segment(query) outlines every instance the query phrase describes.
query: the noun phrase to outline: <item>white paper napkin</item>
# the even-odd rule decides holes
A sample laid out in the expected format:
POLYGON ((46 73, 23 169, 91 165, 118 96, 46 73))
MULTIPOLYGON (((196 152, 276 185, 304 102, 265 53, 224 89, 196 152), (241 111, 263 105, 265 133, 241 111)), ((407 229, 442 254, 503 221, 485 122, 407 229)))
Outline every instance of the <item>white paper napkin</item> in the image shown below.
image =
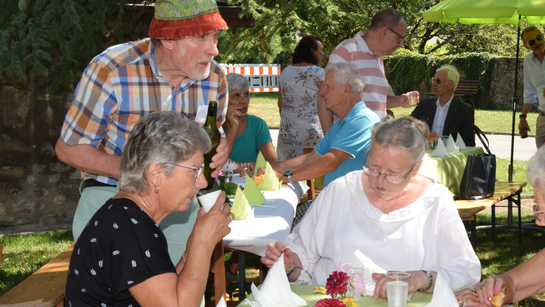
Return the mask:
POLYGON ((443 141, 439 140, 435 150, 430 153, 430 156, 435 157, 446 157, 448 154, 444 144, 443 141))
POLYGON ((459 150, 466 150, 467 148, 460 134, 458 132, 457 134, 456 143, 456 146, 460 147, 459 148, 459 150))
POLYGON ((430 303, 425 306, 427 307, 459 307, 459 304, 452 289, 448 283, 445 279, 439 270, 436 280, 433 294, 432 299, 430 303))
POLYGON ((227 307, 226 304, 225 300, 223 295, 222 295, 220 300, 216 306, 217 307, 227 307))
POLYGON ((252 294, 256 302, 246 299, 246 302, 253 307, 290 307, 305 306, 307 305, 306 301, 291 291, 290 285, 286 273, 284 265, 284 257, 282 253, 279 259, 268 272, 260 290, 252 282, 251 289, 252 294))
POLYGON ((454 140, 452 136, 453 135, 449 135, 449 137, 446 145, 446 149, 447 153, 456 153, 459 151, 459 147, 456 145, 454 140))

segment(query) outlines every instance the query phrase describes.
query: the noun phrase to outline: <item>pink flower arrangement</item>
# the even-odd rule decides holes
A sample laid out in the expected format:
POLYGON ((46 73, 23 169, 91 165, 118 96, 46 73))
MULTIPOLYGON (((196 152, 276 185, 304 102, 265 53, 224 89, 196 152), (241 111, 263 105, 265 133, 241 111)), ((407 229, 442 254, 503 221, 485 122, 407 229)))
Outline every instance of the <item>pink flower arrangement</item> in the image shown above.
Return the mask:
MULTIPOLYGON (((326 285, 326 294, 332 297, 331 299, 323 299, 317 302, 315 306, 317 307, 342 306, 347 306, 342 300, 346 300, 347 292, 351 294, 352 296, 356 294, 363 294, 365 287, 363 280, 362 272, 355 270, 349 265, 345 263, 337 266, 337 270, 335 271, 328 277, 326 285), (336 299, 338 295, 339 299, 336 299)), ((357 305, 352 298, 349 305, 353 306, 357 306, 357 305)))

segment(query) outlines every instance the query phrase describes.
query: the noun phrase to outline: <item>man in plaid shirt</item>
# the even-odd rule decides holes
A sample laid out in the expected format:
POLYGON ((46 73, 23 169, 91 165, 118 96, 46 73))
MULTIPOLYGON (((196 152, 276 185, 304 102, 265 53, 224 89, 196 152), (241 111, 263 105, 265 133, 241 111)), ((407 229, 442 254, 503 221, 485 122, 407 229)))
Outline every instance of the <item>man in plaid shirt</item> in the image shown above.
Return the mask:
MULTIPOLYGON (((59 160, 83 171, 87 177, 82 184, 83 191, 73 220, 73 231, 75 241, 93 214, 118 191, 116 186, 119 175, 122 149, 132 129, 139 119, 157 111, 177 111, 187 118, 194 120, 200 107, 204 106, 199 113, 206 112, 208 102, 214 100, 218 102, 218 128, 224 122, 227 108, 227 79, 222 69, 213 59, 217 54, 217 36, 219 31, 227 29, 227 25, 219 13, 215 1, 209 0, 186 4, 181 0, 157 0, 155 14, 148 33, 150 38, 111 47, 94 58, 84 72, 75 92, 72 104, 65 118, 60 137, 56 145, 56 152, 59 160)), ((195 199, 188 211, 171 214, 160 225, 167 238, 172 260, 176 264, 185 250, 186 242, 195 221, 199 207, 195 199)), ((216 176, 228 158, 227 142, 223 137, 210 166, 215 169, 212 175, 216 176)))

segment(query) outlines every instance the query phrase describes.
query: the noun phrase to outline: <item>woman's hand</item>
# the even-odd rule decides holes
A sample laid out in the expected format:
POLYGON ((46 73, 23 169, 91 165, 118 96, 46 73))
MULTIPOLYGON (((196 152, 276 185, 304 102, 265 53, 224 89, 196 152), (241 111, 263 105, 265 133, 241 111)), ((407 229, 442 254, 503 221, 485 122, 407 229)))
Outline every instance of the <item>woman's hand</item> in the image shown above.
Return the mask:
POLYGON ((240 112, 241 107, 233 105, 229 105, 227 109, 226 116, 226 121, 227 127, 229 130, 234 129, 235 131, 237 130, 239 125, 239 121, 238 117, 243 116, 243 112, 240 112))
POLYGON ((267 244, 267 249, 265 253, 265 256, 261 258, 261 262, 270 269, 283 253, 284 255, 284 264, 286 273, 292 273, 287 277, 291 281, 295 281, 301 273, 302 263, 298 255, 294 253, 281 241, 276 242, 267 244))
MULTIPOLYGON (((410 275, 409 281, 408 292, 409 293, 418 291, 419 289, 423 289, 427 287, 429 283, 429 278, 424 272, 420 270, 421 271, 407 271, 410 275)), ((379 297, 386 299, 387 295, 386 274, 378 273, 373 273, 372 278, 376 280, 375 290, 374 291, 374 298, 376 299, 379 297)), ((436 278, 436 273, 431 271, 430 272, 433 276, 433 282, 436 278)), ((433 284, 429 291, 433 291, 434 282, 433 284)))
POLYGON ((224 206, 225 192, 221 191, 214 206, 213 206, 207 214, 203 208, 199 211, 196 222, 191 235, 191 242, 188 242, 188 249, 190 248, 190 244, 207 244, 212 250, 217 243, 230 233, 230 229, 227 225, 234 219, 234 215, 230 211, 231 206, 227 205, 224 206))
POLYGON ((493 297, 501 292, 503 292, 506 296, 502 301, 502 306, 507 302, 511 302, 512 292, 508 288, 509 283, 502 275, 498 275, 500 276, 491 277, 484 280, 476 284, 475 291, 478 296, 481 303, 491 306, 491 301, 493 297))
POLYGON ((466 288, 464 289, 459 291, 455 293, 456 298, 460 306, 476 306, 480 305, 479 297, 478 296, 473 290, 466 288))

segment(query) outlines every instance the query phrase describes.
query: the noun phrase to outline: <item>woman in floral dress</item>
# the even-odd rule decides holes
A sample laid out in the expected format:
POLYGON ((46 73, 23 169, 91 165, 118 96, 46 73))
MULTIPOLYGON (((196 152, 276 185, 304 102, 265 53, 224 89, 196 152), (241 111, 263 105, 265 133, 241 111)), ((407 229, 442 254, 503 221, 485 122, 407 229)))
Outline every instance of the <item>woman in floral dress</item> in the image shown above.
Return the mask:
POLYGON ((281 161, 302 155, 304 146, 315 146, 323 137, 318 115, 318 91, 324 79, 324 69, 317 66, 321 64, 324 53, 322 43, 322 39, 314 36, 305 36, 300 41, 293 54, 293 64, 284 69, 280 77, 280 92, 278 96, 278 105, 281 118, 277 149, 278 159, 281 161))

